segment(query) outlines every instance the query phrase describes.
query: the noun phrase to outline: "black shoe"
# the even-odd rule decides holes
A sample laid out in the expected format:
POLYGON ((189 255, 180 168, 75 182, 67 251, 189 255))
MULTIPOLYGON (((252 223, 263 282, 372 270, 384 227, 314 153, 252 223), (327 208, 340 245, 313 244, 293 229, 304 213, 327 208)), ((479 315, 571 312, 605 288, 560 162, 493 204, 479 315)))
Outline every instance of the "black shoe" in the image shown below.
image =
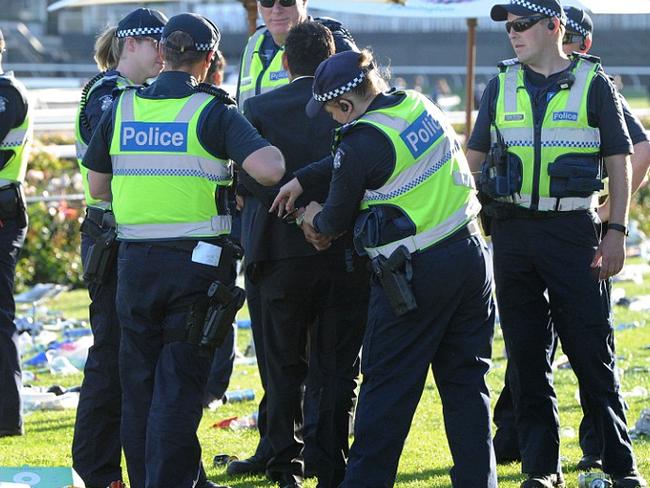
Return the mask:
POLYGON ((520 486, 520 488, 564 488, 564 479, 562 473, 556 474, 557 473, 549 474, 534 474, 528 474, 528 479, 523 482, 520 486))
POLYGON ((0 438, 3 437, 21 436, 25 434, 23 429, 14 429, 12 430, 0 430, 0 438))
POLYGON ((277 474, 269 473, 269 477, 275 482, 279 488, 303 488, 303 479, 301 476, 288 473, 277 474))
POLYGON ((647 488, 647 484, 644 478, 638 473, 638 472, 634 471, 627 474, 621 475, 612 475, 613 488, 647 488))
POLYGON ((226 474, 231 476, 265 474, 268 459, 254 455, 249 458, 242 460, 234 460, 227 464, 226 470, 226 474))
POLYGON ((602 461, 599 455, 584 455, 578 463, 577 462, 576 469, 582 471, 589 472, 587 471, 595 470, 602 471, 603 467, 602 466, 602 461))

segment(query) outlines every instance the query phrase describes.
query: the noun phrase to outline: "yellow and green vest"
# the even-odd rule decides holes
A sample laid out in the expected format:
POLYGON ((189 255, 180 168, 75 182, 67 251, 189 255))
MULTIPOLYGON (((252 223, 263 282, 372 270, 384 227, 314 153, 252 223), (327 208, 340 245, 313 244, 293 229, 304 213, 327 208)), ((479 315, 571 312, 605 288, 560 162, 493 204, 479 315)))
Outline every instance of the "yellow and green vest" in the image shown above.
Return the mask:
MULTIPOLYGON (((396 105, 367 112, 351 125, 366 124, 374 127, 386 136, 394 148, 396 163, 393 172, 384 185, 376 190, 366 190, 360 206, 362 211, 381 205, 387 205, 399 208, 411 219, 416 229, 415 235, 373 248, 366 248, 367 255, 374 257, 380 254, 388 257, 399 245, 405 245, 411 253, 433 245, 465 226, 477 216, 481 207, 476 196, 473 179, 467 162, 453 129, 437 106, 417 91, 396 92, 404 95, 404 99, 396 105)), ((348 125, 338 131, 350 130, 348 125)))
POLYGON ((93 198, 90 194, 87 177, 88 169, 81 164, 89 144, 85 142, 82 136, 80 127, 82 110, 85 108, 85 103, 90 97, 93 91, 109 81, 114 81, 116 88, 123 88, 134 84, 127 79, 117 73, 113 75, 105 76, 94 82, 90 88, 86 93, 84 98, 79 105, 75 122, 75 135, 76 155, 78 164, 82 178, 82 184, 86 203, 88 206, 105 209, 110 208, 110 203, 93 198))
MULTIPOLYGON (((25 177, 26 169, 33 137, 33 122, 30 111, 28 106, 27 114, 21 124, 17 127, 11 129, 0 143, 0 151, 11 151, 12 155, 4 166, 0 170, 0 186, 4 186, 8 184, 17 182, 22 183, 25 177)), ((10 73, 0 74, 0 80, 4 82, 13 85, 23 96, 26 92, 24 86, 10 73)))
POLYGON ((277 51, 267 68, 265 68, 260 55, 260 50, 265 38, 266 28, 262 27, 257 30, 249 39, 245 48, 240 65, 239 85, 237 95, 238 106, 241 108, 247 99, 257 95, 271 91, 279 87, 289 83, 288 74, 282 65, 282 56, 284 51, 282 47, 277 51))
MULTIPOLYGON (((575 79, 569 88, 558 90, 549 101, 541 125, 535 126, 534 111, 531 99, 525 86, 525 73, 521 64, 513 62, 503 67, 499 77, 499 94, 497 99, 494 123, 503 137, 509 153, 519 158, 522 163, 522 187, 514 202, 516 205, 541 211, 565 211, 597 207, 597 193, 586 197, 571 197, 559 198, 551 196, 551 177, 549 173, 549 165, 568 155, 577 155, 581 157, 592 157, 596 166, 600 160, 600 137, 598 128, 589 127, 587 104, 590 85, 600 69, 600 64, 580 58, 575 61, 571 71, 575 79)), ((497 141, 496 130, 492 125, 491 132, 492 143, 497 141)))
POLYGON ((111 185, 113 198, 112 207, 117 224, 118 240, 158 240, 207 238, 230 233, 231 221, 226 209, 217 208, 215 194, 219 186, 228 186, 233 182, 230 162, 211 155, 201 144, 198 137, 198 122, 201 114, 213 97, 206 93, 198 92, 181 99, 148 99, 137 96, 135 89, 129 89, 118 98, 115 114, 114 130, 110 146, 113 173, 111 185))

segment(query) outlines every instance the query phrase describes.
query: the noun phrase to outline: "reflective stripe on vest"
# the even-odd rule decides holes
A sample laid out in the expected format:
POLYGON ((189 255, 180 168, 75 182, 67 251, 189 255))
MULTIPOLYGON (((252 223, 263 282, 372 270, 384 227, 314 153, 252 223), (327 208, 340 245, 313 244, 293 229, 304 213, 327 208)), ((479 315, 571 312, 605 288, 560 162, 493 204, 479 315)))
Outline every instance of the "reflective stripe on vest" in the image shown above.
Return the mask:
POLYGON ((136 90, 128 90, 119 99, 115 117, 115 127, 111 143, 113 208, 117 223, 118 238, 123 240, 171 239, 209 237, 229 233, 231 225, 229 215, 219 215, 214 196, 218 186, 227 186, 233 181, 229 161, 218 159, 205 150, 198 139, 198 123, 201 113, 214 98, 206 93, 196 93, 182 99, 149 99, 137 97, 136 90))
MULTIPOLYGON (((377 190, 366 190, 361 205, 362 210, 377 205, 389 205, 400 208, 416 226, 416 234, 405 240, 415 244, 415 251, 433 245, 469 222, 478 214, 480 208, 467 162, 459 146, 455 132, 442 113, 434 104, 417 92, 409 90, 399 104, 366 113, 352 124, 362 123, 372 125, 385 135, 394 147, 396 158, 395 169, 385 184, 377 190)), ((380 252, 373 248, 368 250, 369 254, 380 252)), ((388 250, 394 242, 381 247, 388 250)))
POLYGON ((267 28, 261 28, 252 35, 249 39, 242 57, 239 80, 239 84, 237 96, 238 105, 242 110, 245 100, 260 94, 269 92, 279 87, 289 83, 288 74, 282 65, 282 61, 283 47, 277 51, 267 67, 264 68, 259 52, 264 41, 267 28))
MULTIPOLYGON (((588 122, 587 101, 589 88, 599 69, 599 65, 581 59, 576 62, 572 70, 575 80, 569 89, 559 90, 549 101, 539 135, 539 141, 536 141, 534 114, 529 94, 525 88, 524 71, 520 64, 509 66, 499 76, 500 86, 496 106, 495 122, 508 148, 508 152, 517 155, 522 162, 522 187, 519 195, 514 197, 514 201, 517 205, 542 211, 553 210, 570 210, 593 208, 595 199, 591 196, 585 197, 556 198, 550 196, 551 177, 548 173, 548 165, 567 155, 593 156, 597 160, 600 150, 600 134, 598 128, 590 127, 588 122), (534 176, 536 163, 539 169, 539 179, 536 184, 534 176), (536 199, 534 195, 536 186, 538 194, 536 199)), ((493 144, 497 139, 496 130, 491 126, 491 137, 493 144)))
MULTIPOLYGON (((81 103, 77 111, 75 125, 75 138, 76 156, 82 179, 82 184, 87 207, 88 206, 104 209, 110 209, 111 203, 93 198, 90 194, 88 183, 88 169, 82 165, 82 161, 88 149, 88 145, 84 141, 81 134, 81 103)), ((115 79, 117 88, 122 88, 132 84, 129 80, 116 73, 115 75, 106 76, 96 81, 85 96, 87 100, 94 90, 100 87, 105 82, 115 79)))
MULTIPOLYGON (((24 120, 19 126, 11 129, 0 142, 0 150, 5 151, 10 151, 12 154, 4 165, 0 170, 0 185, 24 181, 28 159, 31 148, 31 142, 33 138, 33 125, 31 109, 27 105, 27 112, 24 120)), ((7 73, 0 75, 0 77, 7 80, 23 95, 25 90, 22 84, 12 75, 7 73)))

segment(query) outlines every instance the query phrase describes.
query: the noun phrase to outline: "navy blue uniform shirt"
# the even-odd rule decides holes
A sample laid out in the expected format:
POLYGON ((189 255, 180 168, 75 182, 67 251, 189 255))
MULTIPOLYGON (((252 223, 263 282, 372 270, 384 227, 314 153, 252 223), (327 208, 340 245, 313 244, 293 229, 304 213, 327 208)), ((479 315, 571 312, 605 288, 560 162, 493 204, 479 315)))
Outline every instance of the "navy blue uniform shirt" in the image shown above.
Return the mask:
POLYGON ((80 124, 80 133, 83 141, 88 144, 104 113, 112 107, 112 103, 115 97, 118 93, 117 88, 117 80, 124 77, 116 70, 108 70, 105 74, 100 85, 88 95, 83 112, 90 127, 87 127, 84 123, 80 124))
POLYGON ((631 108, 623 95, 619 93, 619 97, 621 104, 626 125, 633 145, 635 145, 641 142, 648 140, 648 136, 641 122, 637 116, 632 113, 631 108))
MULTIPOLYGON (((366 189, 375 190, 384 185, 394 171, 396 158, 393 145, 385 135, 374 127, 367 124, 358 124, 345 134, 335 154, 296 172, 295 175, 304 187, 310 187, 323 182, 327 178, 331 176, 329 195, 321 212, 314 218, 314 227, 317 232, 327 235, 338 235, 349 229, 359 211, 359 205, 366 189)), ((390 93, 378 95, 367 109, 369 111, 396 105, 402 101, 405 96, 390 93)))
MULTIPOLYGON (((21 125, 24 121, 27 114, 28 102, 26 95, 15 85, 6 79, 0 79, 0 141, 4 140, 9 131, 21 125)), ((7 163, 14 153, 13 151, 0 151, 0 169, 7 163)))
MULTIPOLYGON (((625 123, 622 110, 617 91, 605 74, 599 73, 594 79, 589 89, 587 104, 589 126, 599 128, 601 143, 600 152, 603 157, 621 154, 628 154, 632 152, 631 141, 625 123)), ((499 86, 498 77, 494 77, 489 83, 482 98, 476 123, 468 144, 469 149, 487 153, 491 147, 490 127, 495 115, 499 86)), ((532 70, 524 65, 526 87, 530 94, 536 117, 540 117, 545 112, 550 96, 558 91, 557 83, 566 77, 570 68, 546 77, 532 70)))
MULTIPOLYGON (((203 111, 198 122, 198 138, 204 148, 215 157, 222 159, 231 159, 240 166, 250 154, 259 149, 270 145, 237 110, 235 105, 227 106, 215 99, 203 111)), ((112 173, 112 164, 109 150, 113 132, 114 110, 105 112, 92 139, 82 163, 85 167, 100 173, 112 173)), ((183 98, 193 94, 196 81, 189 73, 177 71, 167 71, 160 74, 155 82, 150 86, 139 90, 138 96, 151 99, 183 98)))

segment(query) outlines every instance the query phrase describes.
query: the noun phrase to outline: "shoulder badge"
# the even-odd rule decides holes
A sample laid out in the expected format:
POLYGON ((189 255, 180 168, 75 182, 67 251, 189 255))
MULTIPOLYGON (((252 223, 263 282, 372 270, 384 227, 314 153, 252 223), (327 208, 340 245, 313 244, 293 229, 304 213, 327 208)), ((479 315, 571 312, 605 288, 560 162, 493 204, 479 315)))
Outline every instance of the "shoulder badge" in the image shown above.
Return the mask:
POLYGON ((101 111, 104 112, 112 107, 113 99, 112 95, 105 95, 99 98, 100 106, 101 111))
POLYGON ((0 97, 0 113, 4 113, 7 109, 7 104, 8 100, 4 97, 0 97))
POLYGON ((334 156, 333 163, 333 169, 334 171, 338 170, 341 166, 342 161, 345 157, 345 153, 342 149, 338 148, 334 156))

